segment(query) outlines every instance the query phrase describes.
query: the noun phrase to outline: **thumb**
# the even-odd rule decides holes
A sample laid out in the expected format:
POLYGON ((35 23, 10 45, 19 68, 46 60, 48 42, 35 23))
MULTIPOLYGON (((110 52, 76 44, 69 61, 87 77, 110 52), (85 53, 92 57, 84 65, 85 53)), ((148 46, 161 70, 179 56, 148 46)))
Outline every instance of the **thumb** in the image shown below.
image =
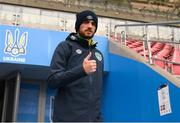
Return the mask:
POLYGON ((91 56, 91 52, 88 52, 90 53, 86 56, 85 60, 89 60, 91 56))

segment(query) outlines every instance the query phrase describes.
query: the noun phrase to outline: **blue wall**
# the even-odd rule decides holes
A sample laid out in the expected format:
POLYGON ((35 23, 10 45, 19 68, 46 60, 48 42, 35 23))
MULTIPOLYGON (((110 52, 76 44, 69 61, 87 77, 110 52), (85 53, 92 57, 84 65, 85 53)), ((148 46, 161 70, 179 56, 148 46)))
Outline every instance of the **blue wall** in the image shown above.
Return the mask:
MULTIPOLYGON (((0 62, 7 63, 11 63, 33 65, 49 66, 50 64, 53 53, 56 47, 60 42, 65 40, 65 39, 69 33, 66 32, 56 31, 43 30, 39 29, 25 28, 13 26, 8 26, 0 25, 0 62), (20 47, 24 48, 24 53, 17 52, 16 54, 12 52, 13 50, 8 52, 4 50, 8 48, 8 45, 10 50, 11 48, 12 50, 16 46, 13 44, 17 44, 17 47, 20 48, 20 47), (9 46, 12 43, 12 47, 9 46), (26 34, 28 35, 23 35, 26 34)), ((94 40, 98 42, 98 44, 97 48, 102 51, 102 52, 105 57, 105 71, 108 71, 108 50, 108 42, 107 38, 100 36, 96 36, 95 35, 94 40)))
POLYGON ((115 55, 110 53, 109 56, 110 69, 108 74, 105 76, 104 87, 103 100, 103 104, 102 108, 105 121, 129 121, 127 122, 134 121, 172 121, 170 122, 176 121, 180 121, 180 89, 171 84, 170 82, 154 71, 145 65, 136 61, 130 59, 115 55), (171 114, 160 116, 158 102, 158 98, 157 91, 160 85, 165 83, 169 83, 169 89, 172 112, 171 114))

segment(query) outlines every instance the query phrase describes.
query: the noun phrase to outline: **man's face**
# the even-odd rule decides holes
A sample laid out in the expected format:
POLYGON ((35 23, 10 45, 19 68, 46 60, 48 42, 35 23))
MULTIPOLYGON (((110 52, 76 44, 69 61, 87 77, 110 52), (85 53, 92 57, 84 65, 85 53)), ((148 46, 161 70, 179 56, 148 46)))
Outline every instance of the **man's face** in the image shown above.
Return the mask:
POLYGON ((92 20, 87 20, 85 21, 80 25, 79 34, 83 37, 87 39, 89 39, 93 37, 96 29, 96 25, 94 21, 92 20))

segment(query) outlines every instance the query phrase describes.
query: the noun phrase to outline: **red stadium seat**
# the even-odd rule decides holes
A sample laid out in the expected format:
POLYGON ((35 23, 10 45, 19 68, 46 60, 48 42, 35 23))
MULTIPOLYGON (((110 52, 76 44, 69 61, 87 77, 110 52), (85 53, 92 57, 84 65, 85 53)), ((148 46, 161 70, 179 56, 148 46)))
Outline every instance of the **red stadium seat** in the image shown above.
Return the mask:
MULTIPOLYGON (((176 47, 175 46, 174 53, 172 58, 172 62, 180 63, 180 48, 176 47)), ((178 64, 173 63, 171 66, 172 74, 176 75, 180 75, 180 65, 178 64)))
POLYGON ((154 55, 158 53, 164 46, 164 43, 157 42, 156 45, 155 43, 151 49, 152 56, 153 55, 154 55))
POLYGON ((143 46, 139 46, 139 47, 132 48, 134 51, 138 52, 143 51, 143 46))
POLYGON ((160 66, 160 67, 165 69, 166 67, 166 65, 164 61, 158 60, 159 59, 166 60, 167 60, 167 59, 170 55, 172 48, 173 48, 172 45, 168 44, 165 44, 164 48, 155 55, 154 56, 155 58, 159 58, 158 59, 155 59, 154 62, 156 65, 160 66))
POLYGON ((142 46, 143 42, 141 41, 136 41, 128 45, 129 48, 133 48, 137 47, 142 46))

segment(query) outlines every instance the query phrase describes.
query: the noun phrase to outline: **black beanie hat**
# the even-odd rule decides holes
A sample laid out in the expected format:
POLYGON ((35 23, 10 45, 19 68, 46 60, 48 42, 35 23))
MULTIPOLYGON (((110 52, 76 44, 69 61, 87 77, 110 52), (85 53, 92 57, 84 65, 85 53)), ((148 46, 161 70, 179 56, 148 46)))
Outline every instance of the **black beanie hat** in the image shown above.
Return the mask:
POLYGON ((96 26, 96 30, 97 30, 98 24, 98 20, 97 15, 93 12, 89 10, 84 10, 86 11, 83 11, 79 13, 76 14, 76 18, 75 27, 76 32, 78 32, 79 29, 81 24, 85 21, 88 20, 93 20, 95 22, 96 26))

